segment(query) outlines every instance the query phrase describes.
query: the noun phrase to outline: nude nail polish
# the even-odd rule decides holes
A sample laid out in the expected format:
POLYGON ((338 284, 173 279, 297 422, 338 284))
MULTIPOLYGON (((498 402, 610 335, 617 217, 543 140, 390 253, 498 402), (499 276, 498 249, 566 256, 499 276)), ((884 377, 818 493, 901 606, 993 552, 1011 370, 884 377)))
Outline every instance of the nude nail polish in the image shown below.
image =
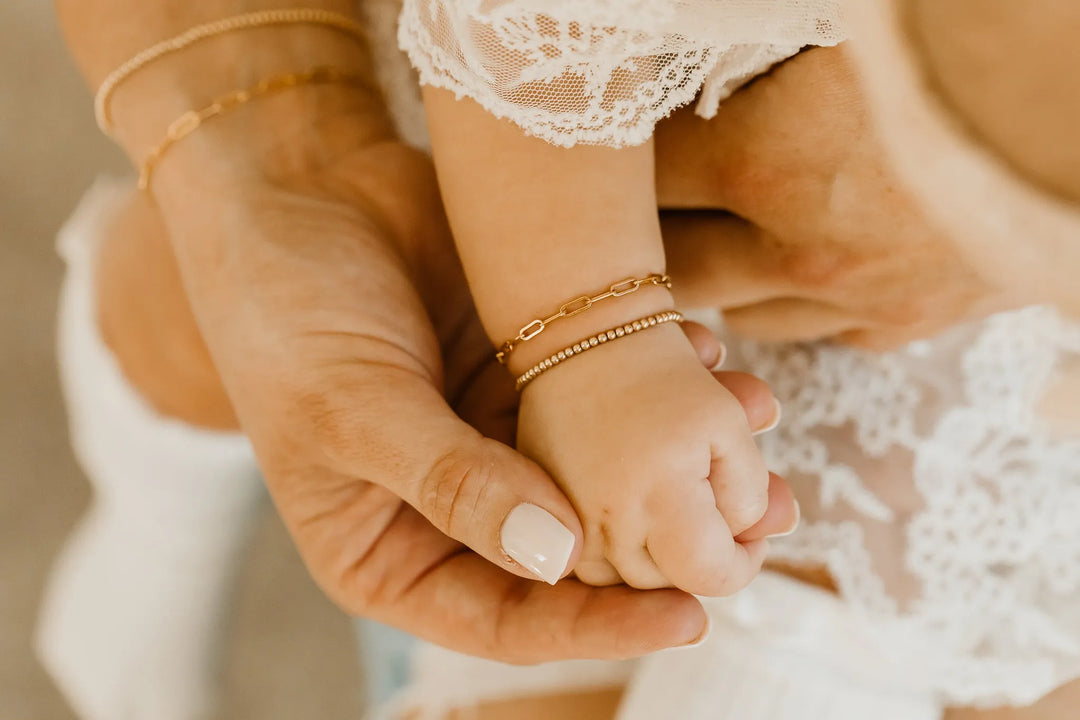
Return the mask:
POLYGON ((774 396, 773 401, 775 410, 772 420, 765 426, 752 432, 755 436, 769 432, 777 428, 782 420, 782 407, 778 400, 774 396))
POLYGON ((523 503, 512 509, 504 521, 500 533, 500 539, 504 552, 516 562, 552 586, 561 578, 567 567, 575 542, 575 535, 548 512, 539 506, 529 503, 523 503))

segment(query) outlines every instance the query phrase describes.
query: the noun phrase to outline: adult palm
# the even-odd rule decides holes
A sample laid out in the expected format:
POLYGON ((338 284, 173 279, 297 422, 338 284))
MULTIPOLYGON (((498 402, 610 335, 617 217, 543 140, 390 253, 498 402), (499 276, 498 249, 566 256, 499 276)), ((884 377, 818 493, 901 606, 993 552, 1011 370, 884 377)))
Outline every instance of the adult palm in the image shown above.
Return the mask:
MULTIPOLYGON (((391 138, 356 132, 357 123, 335 122, 304 131, 319 138, 318 152, 296 153, 296 138, 278 136, 257 158, 192 183, 190 172, 206 167, 205 146, 195 144, 161 167, 154 186, 194 315, 242 427, 252 441, 272 495, 313 576, 328 595, 349 612, 379 619, 456 650, 516 662, 576 657, 626 657, 695 640, 704 627, 704 612, 691 596, 672 590, 642 592, 623 587, 593 588, 568 579, 553 587, 537 582, 501 549, 500 526, 510 510, 525 501, 544 507, 580 539, 581 530, 573 508, 544 471, 500 441, 513 439, 516 400, 508 379, 493 362, 454 255, 429 159, 391 138), (468 423, 449 409, 448 396, 468 423)), ((771 408, 768 390, 752 377, 730 374, 720 379, 742 399, 752 423, 766 424, 771 408)), ((793 510, 787 487, 777 482, 777 509, 749 534, 762 535, 789 527, 793 510)), ((717 350, 697 333, 704 359, 717 350)))

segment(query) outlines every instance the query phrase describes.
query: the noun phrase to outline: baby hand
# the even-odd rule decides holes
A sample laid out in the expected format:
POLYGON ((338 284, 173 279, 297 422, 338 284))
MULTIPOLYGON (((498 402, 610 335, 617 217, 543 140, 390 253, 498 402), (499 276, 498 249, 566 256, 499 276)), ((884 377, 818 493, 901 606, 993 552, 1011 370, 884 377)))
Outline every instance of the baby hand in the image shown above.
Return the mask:
POLYGON ((730 595, 748 584, 759 571, 768 546, 765 540, 741 543, 733 539, 761 519, 767 509, 769 476, 743 410, 737 400, 704 369, 680 329, 670 323, 608 343, 546 372, 523 390, 519 419, 518 448, 544 466, 575 505, 585 531, 584 549, 574 571, 583 582, 600 586, 622 582, 637 588, 675 587, 699 595, 730 595))

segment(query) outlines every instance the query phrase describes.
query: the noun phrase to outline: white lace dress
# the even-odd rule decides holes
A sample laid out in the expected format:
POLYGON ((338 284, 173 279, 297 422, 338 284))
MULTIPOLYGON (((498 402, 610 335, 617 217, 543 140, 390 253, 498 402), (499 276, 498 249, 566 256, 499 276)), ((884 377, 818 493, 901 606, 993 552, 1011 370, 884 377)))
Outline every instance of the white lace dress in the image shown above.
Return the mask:
MULTIPOLYGON (((628 682, 620 719, 675 717, 683 719, 936 718, 945 705, 1027 704, 1080 673, 1080 326, 1047 307, 1034 307, 999 315, 888 354, 874 355, 823 345, 764 345, 728 338, 733 363, 767 379, 785 408, 785 422, 762 442, 772 468, 792 481, 805 515, 798 532, 774 544, 776 556, 791 563, 827 568, 839 586, 839 598, 768 573, 737 598, 707 602, 716 629, 700 648, 671 651, 634 663, 559 663, 539 668, 510 668, 427 647, 419 654, 417 685, 404 702, 414 709, 435 711, 475 700, 628 682)), ((395 55, 391 36, 400 10, 399 40, 423 81, 475 99, 493 113, 554 144, 632 145, 648 139, 658 119, 697 97, 697 112, 708 118, 735 88, 806 45, 834 45, 852 32, 840 2, 815 0, 404 0, 365 0, 391 103, 407 138, 425 144, 413 76, 395 55)), ((1040 195, 957 132, 922 86, 887 0, 861 3, 854 43, 882 133, 896 151, 896 169, 943 227, 993 247, 1018 235, 1080 246, 1080 209, 1040 195)))

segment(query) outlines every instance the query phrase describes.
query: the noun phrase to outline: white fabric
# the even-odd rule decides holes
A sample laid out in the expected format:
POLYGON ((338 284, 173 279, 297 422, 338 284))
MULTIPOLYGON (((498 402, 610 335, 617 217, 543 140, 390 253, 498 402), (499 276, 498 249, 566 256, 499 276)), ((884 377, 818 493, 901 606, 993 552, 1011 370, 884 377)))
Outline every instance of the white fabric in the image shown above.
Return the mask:
POLYGON ((466 708, 487 701, 628 686, 616 720, 654 720, 661 717, 688 720, 852 720, 883 718, 890 720, 938 720, 943 712, 927 676, 914 677, 882 648, 868 640, 867 622, 835 596, 774 574, 764 573, 745 591, 730 599, 703 601, 713 623, 712 633, 701 646, 668 650, 637 661, 612 662, 582 661, 551 663, 535 667, 515 667, 463 655, 425 644, 417 653, 413 685, 385 717, 440 720, 450 708, 466 708))
POLYGON ((87 194, 61 233, 58 249, 68 264, 60 301, 59 360, 74 452, 95 491, 92 504, 54 565, 41 610, 36 639, 38 655, 82 720, 201 720, 212 716, 218 655, 230 590, 255 512, 264 493, 249 442, 239 434, 205 431, 156 415, 128 384, 99 334, 95 316, 93 282, 94 258, 105 220, 125 195, 120 182, 100 180, 87 194))
POLYGON ((582 143, 618 146, 641 144, 651 136, 655 123, 702 92, 697 112, 711 118, 722 100, 748 80, 806 45, 832 45, 846 36, 841 0, 473 0, 404 0, 399 39, 424 83, 472 98, 496 116, 509 119, 529 133, 559 146, 582 143))
POLYGON ((871 617, 867 637, 890 651, 911 673, 930 671, 935 688, 952 704, 1027 704, 1080 674, 1080 427, 1055 429, 1040 418, 1039 408, 1056 383, 1080 371, 1080 324, 1067 322, 1049 308, 1028 308, 950 331, 932 342, 919 342, 893 353, 877 355, 826 345, 773 346, 728 339, 730 367, 749 369, 769 382, 784 408, 784 423, 760 441, 770 468, 790 480, 803 507, 804 524, 793 536, 773 541, 773 556, 799 564, 827 567, 851 609, 871 617))
POLYGON ((412 665, 413 674, 408 687, 372 720, 443 720, 450 710, 469 708, 481 703, 564 692, 571 693, 622 686, 630 680, 637 664, 633 661, 618 662, 594 660, 561 661, 532 666, 516 666, 465 655, 423 642, 418 642, 412 665))
POLYGON ((766 571, 745 590, 732 598, 703 600, 713 622, 713 632, 702 646, 664 651, 642 660, 622 704, 616 720, 652 720, 666 717, 687 720, 860 720, 871 718, 894 720, 938 720, 943 710, 932 689, 930 676, 912 672, 895 656, 896 647, 883 648, 870 640, 868 621, 831 594, 766 571))

